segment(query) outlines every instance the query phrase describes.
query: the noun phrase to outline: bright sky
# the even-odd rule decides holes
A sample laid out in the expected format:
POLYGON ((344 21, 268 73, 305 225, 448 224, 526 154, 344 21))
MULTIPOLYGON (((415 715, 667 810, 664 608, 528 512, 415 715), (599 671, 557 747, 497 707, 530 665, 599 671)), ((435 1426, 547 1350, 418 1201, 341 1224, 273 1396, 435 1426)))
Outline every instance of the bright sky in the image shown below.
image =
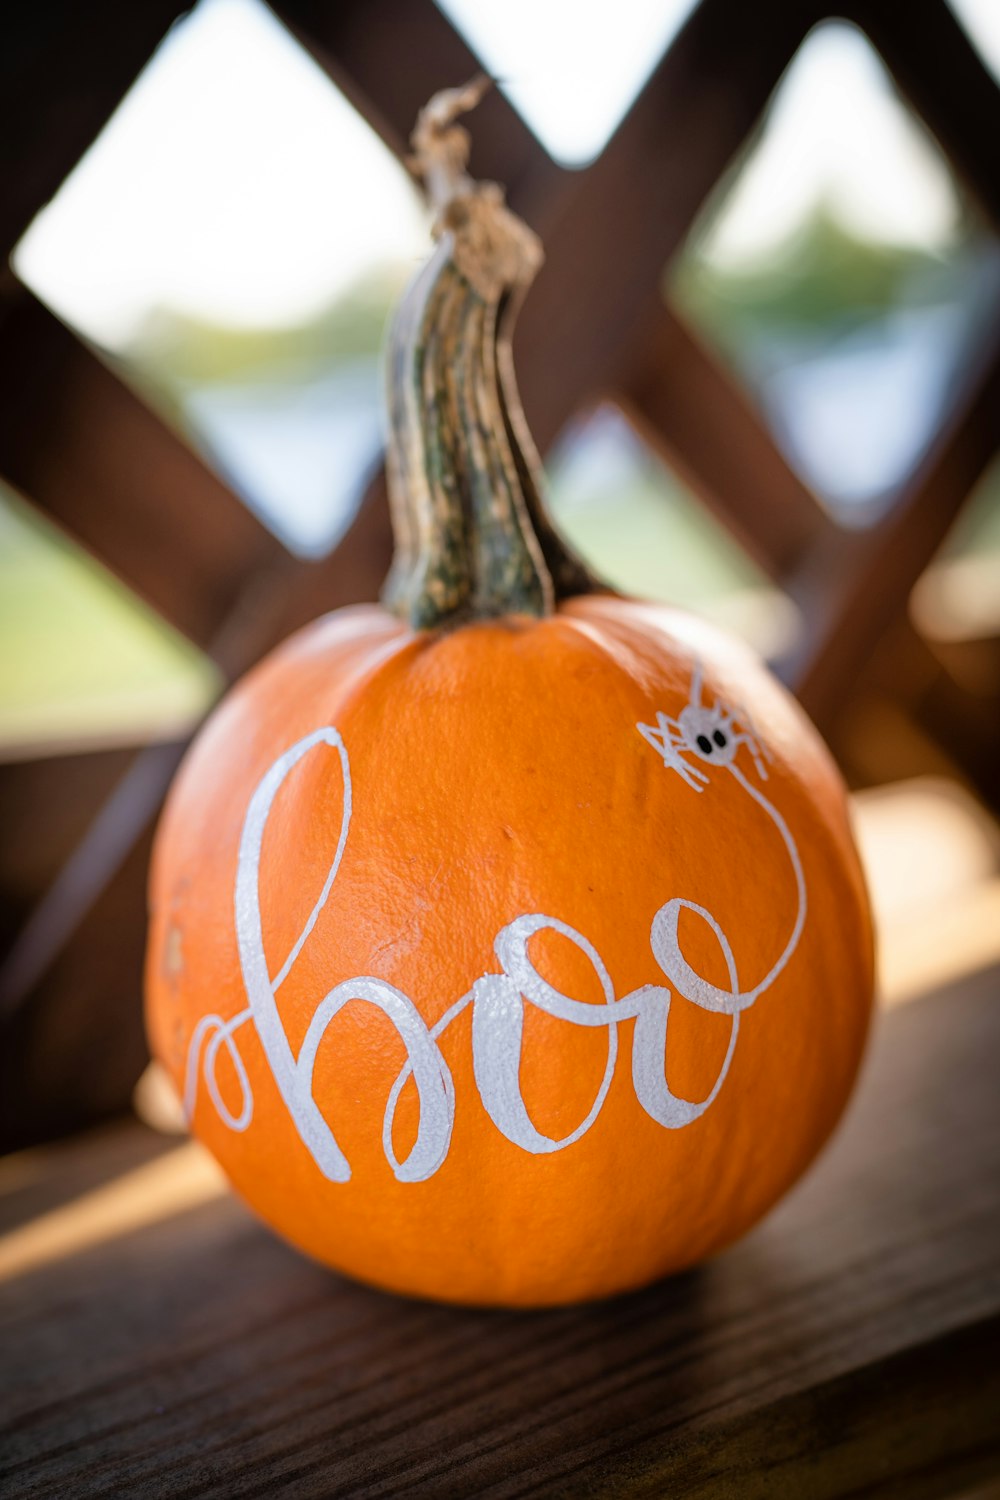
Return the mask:
POLYGON ((730 266, 767 257, 815 207, 824 206, 846 227, 866 239, 932 247, 947 245, 958 225, 960 206, 949 170, 938 148, 894 93, 882 62, 859 30, 842 23, 827 23, 808 38, 792 62, 773 101, 759 145, 736 180, 702 251, 712 260, 730 266))
POLYGON ((126 340, 151 306, 164 304, 222 322, 266 326, 303 320, 379 261, 423 258, 429 241, 419 200, 401 166, 286 29, 257 0, 202 0, 194 12, 171 31, 100 137, 22 240, 14 260, 20 276, 78 328, 112 347, 126 340))
POLYGON ((667 46, 693 8, 697 0, 507 0, 489 5, 481 0, 436 0, 550 153, 564 165, 580 166, 598 155, 667 46))
POLYGON ((996 0, 948 0, 951 9, 958 17, 976 45, 983 59, 996 77, 1000 82, 1000 3, 996 0))
MULTIPOLYGON (((404 171, 287 31, 258 0, 204 0, 174 28, 101 136, 23 239, 14 259, 19 274, 70 323, 111 348, 125 343, 151 308, 161 305, 233 325, 274 326, 309 317, 375 263, 422 258, 429 244, 422 213, 404 171)), ((880 239, 936 246, 947 242, 957 221, 957 200, 939 156, 894 97, 880 63, 857 32, 831 23, 808 39, 781 87, 758 148, 735 186, 705 250, 728 264, 765 255, 822 199, 852 228, 880 239)), ((566 162, 585 162, 603 145, 694 0, 510 0, 491 6, 476 0, 439 0, 554 156, 566 162)), ((984 53, 1000 60, 1000 0, 953 0, 984 53)))

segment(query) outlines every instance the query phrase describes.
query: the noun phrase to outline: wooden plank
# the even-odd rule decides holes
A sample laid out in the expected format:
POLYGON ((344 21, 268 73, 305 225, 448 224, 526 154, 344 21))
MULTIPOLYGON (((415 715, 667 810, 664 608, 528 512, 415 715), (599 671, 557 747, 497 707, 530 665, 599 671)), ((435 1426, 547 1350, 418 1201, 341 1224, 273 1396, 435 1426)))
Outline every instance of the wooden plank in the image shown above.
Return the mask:
MULTIPOLYGON (((294 586, 274 596, 277 609, 268 626, 267 650, 277 644, 289 634, 334 609, 349 605, 377 600, 392 557, 392 536, 384 471, 380 466, 367 488, 363 501, 348 531, 336 549, 326 558, 299 568, 295 574, 294 586)), ((239 647, 243 671, 256 659, 257 643, 249 640, 239 647)))
POLYGON ((4 358, 0 366, 0 475, 54 518, 166 618, 202 647, 208 646, 238 597, 246 575, 284 551, 276 539, 186 444, 144 402, 28 292, 21 293, 2 320, 4 358))
POLYGON ((92 0, 84 7, 71 0, 46 0, 46 4, 6 7, 0 61, 0 175, 5 187, 0 199, 0 250, 4 262, 32 218, 53 194, 94 139, 177 16, 187 8, 183 0, 92 0))
POLYGON ((914 583, 933 557, 998 446, 997 412, 1000 407, 1000 328, 987 338, 965 381, 972 394, 957 403, 957 411, 920 466, 908 488, 880 522, 867 531, 837 534, 807 561, 792 590, 807 611, 807 630, 797 652, 783 666, 783 673, 820 727, 832 722, 883 632, 905 608, 914 583))
MULTIPOLYGON (((159 806, 183 753, 184 743, 153 745, 135 755, 62 865, 40 901, 30 912, 0 966, 0 1023, 8 1022, 46 974, 54 960, 121 869, 139 835, 149 830, 151 811, 159 806)), ((130 925, 142 934, 146 923, 141 912, 130 925)), ((113 950, 119 946, 122 934, 117 933, 115 943, 107 945, 113 950)))
MULTIPOLYGON (((151 839, 149 828, 140 837, 127 837, 110 873, 96 861, 91 869, 80 856, 90 852, 85 842, 67 868, 64 881, 51 889, 42 933, 29 924, 0 972, 0 1152, 70 1132, 126 1109, 147 1055, 142 1023, 141 980, 145 935, 145 890, 151 839), (75 924, 72 941, 45 953, 46 962, 39 966, 37 947, 40 938, 50 945, 68 911, 75 924)), ((108 830, 115 803, 104 804, 105 838, 108 830)))
POLYGON ((814 496, 790 468, 752 404, 676 313, 665 306, 621 392, 622 405, 648 442, 723 522, 750 554, 779 582, 802 558, 807 548, 832 530, 831 523, 814 496))
POLYGON ((171 1152, 178 1142, 166 1134, 154 1139, 149 1131, 131 1127, 120 1118, 105 1125, 80 1132, 72 1138, 60 1141, 57 1148, 43 1148, 0 1159, 0 1236, 19 1231, 26 1223, 34 1222, 103 1186, 171 1152))
POLYGON ((36 902, 85 832, 93 811, 110 793, 134 757, 134 749, 116 748, 96 753, 69 753, 41 759, 0 765, 0 878, 5 922, 26 911, 36 902))
POLYGON ((857 23, 872 41, 901 89, 935 135, 967 189, 991 219, 995 228, 1000 228, 1000 89, 946 0, 910 0, 904 19, 895 0, 847 0, 839 12, 857 23))
POLYGON ((997 707, 1000 696, 1000 644, 997 640, 948 644, 926 642, 906 616, 893 623, 873 664, 888 696, 896 697, 907 707, 918 729, 924 733, 994 811, 1000 813, 1000 714, 997 707), (910 679, 900 682, 902 670, 910 679))
MULTIPOLYGON (((150 1136, 151 1177, 136 1176, 136 1152, 113 1203, 105 1173, 99 1201, 66 1191, 65 1211, 29 1221, 30 1236, 0 1241, 8 1269, 0 1297, 0 1395, 5 1431, 0 1481, 24 1499, 56 1493, 197 1496, 331 1495, 526 1496, 640 1495, 773 1497, 948 1497, 1000 1471, 998 1400, 1000 1145, 993 1058, 1000 1039, 997 971, 988 971, 881 1017, 858 1096, 842 1129, 803 1185, 742 1244, 691 1272, 611 1303, 535 1314, 446 1309, 383 1295, 348 1283, 297 1257, 210 1180, 187 1146, 169 1154, 150 1136)), ((54 1207, 44 1172, 66 1179, 61 1151, 27 1158, 37 1188, 21 1201, 54 1207)), ((17 1190, 19 1159, 7 1167, 17 1190)))

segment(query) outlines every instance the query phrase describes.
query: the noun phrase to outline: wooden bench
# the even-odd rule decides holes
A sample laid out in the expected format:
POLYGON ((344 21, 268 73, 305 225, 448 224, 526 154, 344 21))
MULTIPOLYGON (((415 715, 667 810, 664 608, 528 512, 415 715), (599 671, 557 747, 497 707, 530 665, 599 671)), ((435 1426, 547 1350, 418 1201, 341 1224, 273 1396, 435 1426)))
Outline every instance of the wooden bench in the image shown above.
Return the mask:
POLYGON ((344 1281, 304 1260, 263 1230, 223 1187, 200 1150, 129 1123, 0 1164, 0 1339, 3 1391, 0 1494, 14 1496, 417 1496, 640 1495, 700 1497, 952 1496, 1000 1472, 1000 1012, 997 970, 989 970, 880 1016, 862 1084, 844 1126, 804 1184, 746 1241, 701 1268, 614 1303, 537 1314, 461 1311, 403 1301, 344 1281))

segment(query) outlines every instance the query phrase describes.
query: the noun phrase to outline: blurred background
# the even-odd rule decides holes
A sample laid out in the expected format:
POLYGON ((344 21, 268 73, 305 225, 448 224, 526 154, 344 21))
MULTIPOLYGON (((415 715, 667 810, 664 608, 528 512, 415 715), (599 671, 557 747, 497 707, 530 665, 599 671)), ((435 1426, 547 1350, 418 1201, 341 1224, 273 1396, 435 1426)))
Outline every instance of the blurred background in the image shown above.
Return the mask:
POLYGON ((992 0, 839 6, 847 21, 803 0, 748 7, 711 0, 617 0, 612 28, 605 7, 522 0, 334 5, 227 0, 131 7, 110 0, 103 28, 63 5, 18 21, 5 50, 4 365, 0 444, 0 1097, 0 1147, 28 1145, 125 1108, 145 1065, 140 1013, 145 867, 156 813, 183 746, 227 683, 304 619, 376 592, 387 561, 379 352, 388 309, 428 249, 428 217, 400 159, 418 105, 481 66, 501 81, 473 120, 473 171, 506 182, 511 202, 546 238, 549 260, 525 308, 517 348, 525 407, 547 461, 552 511, 575 544, 616 587, 701 610, 746 636, 776 667, 827 735, 848 779, 880 923, 883 1002, 907 1000, 1000 957, 1000 315, 999 6, 992 0))

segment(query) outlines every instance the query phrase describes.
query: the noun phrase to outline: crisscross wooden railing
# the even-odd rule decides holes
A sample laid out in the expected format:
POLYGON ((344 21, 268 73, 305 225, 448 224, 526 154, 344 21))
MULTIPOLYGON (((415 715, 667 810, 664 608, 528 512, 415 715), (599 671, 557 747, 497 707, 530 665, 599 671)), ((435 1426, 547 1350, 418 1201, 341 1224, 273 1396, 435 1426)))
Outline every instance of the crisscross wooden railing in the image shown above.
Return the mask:
MULTIPOLYGON (((604 153, 583 173, 565 172, 552 162, 498 91, 476 113, 474 171, 506 183, 511 204, 544 234, 548 260, 521 318, 519 377, 530 421, 543 450, 573 414, 602 395, 615 401, 802 609, 801 645, 781 669, 851 767, 842 719, 863 674, 903 707, 989 796, 996 797, 996 725, 945 671, 906 618, 907 598, 1000 441, 1000 328, 987 330, 948 424, 883 521, 866 532, 842 533, 787 464, 752 405, 662 298, 663 269, 750 133, 806 32, 832 13, 824 0, 702 0, 653 73, 604 153)), ((389 539, 383 480, 375 478, 350 530, 328 559, 296 561, 212 471, 8 272, 0 291, 0 475, 63 526, 234 677, 303 620, 343 603, 375 596, 387 563, 389 539)), ((1 787, 0 882, 9 900, 0 1033, 4 1040, 0 1145, 52 1132, 121 1105, 143 1061, 138 1006, 148 842, 178 747, 54 756, 4 769, 1 787)), ((61 1, 26 9, 0 59, 0 140, 5 158, 0 241, 5 256, 98 132, 182 7, 178 0, 101 0, 84 8, 61 1)), ((393 149, 401 153, 417 108, 438 88, 471 75, 478 63, 431 0, 284 0, 276 10, 393 149)), ((835 9, 867 34, 987 215, 1000 221, 1000 93, 944 0, 849 0, 835 9)))

